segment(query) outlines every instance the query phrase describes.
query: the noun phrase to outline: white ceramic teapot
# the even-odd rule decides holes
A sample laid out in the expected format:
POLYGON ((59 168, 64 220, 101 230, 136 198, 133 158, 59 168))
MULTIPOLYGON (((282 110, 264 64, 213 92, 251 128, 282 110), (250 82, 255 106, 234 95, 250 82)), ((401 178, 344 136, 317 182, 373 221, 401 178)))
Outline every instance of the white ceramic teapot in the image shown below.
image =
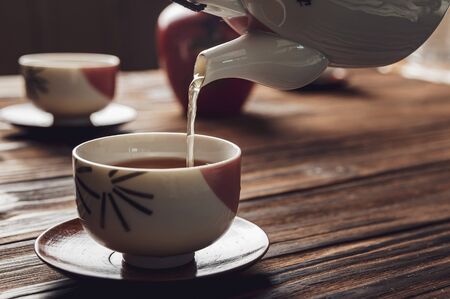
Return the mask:
POLYGON ((232 41, 204 51, 199 56, 194 73, 205 75, 204 85, 219 79, 232 77, 246 79, 262 84, 280 89, 292 89, 301 87, 316 79, 328 66, 333 66, 349 68, 382 66, 396 62, 412 53, 429 37, 439 24, 449 5, 450 0, 194 0, 173 0, 176 2, 195 10, 220 16, 242 36, 232 41))

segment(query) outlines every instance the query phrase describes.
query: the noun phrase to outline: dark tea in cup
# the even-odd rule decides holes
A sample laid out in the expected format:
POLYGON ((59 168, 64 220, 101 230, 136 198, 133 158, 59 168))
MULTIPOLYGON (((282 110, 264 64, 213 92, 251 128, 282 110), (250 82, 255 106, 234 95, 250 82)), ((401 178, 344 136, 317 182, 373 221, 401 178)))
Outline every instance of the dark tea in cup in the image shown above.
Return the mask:
MULTIPOLYGON (((168 157, 150 157, 148 158, 132 159, 119 162, 113 165, 119 167, 132 168, 155 169, 186 168, 186 161, 184 158, 168 157)), ((193 161, 195 166, 201 166, 206 165, 212 163, 202 160, 197 160, 193 161)))

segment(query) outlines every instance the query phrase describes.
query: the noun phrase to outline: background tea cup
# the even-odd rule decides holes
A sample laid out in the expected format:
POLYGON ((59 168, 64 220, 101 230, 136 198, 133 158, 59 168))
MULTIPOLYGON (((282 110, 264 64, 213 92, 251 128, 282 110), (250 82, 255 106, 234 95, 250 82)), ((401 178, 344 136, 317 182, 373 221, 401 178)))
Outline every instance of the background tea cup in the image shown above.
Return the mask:
POLYGON ((127 168, 113 166, 118 162, 153 157, 163 157, 186 158, 186 135, 179 133, 143 133, 112 136, 88 141, 76 147, 73 151, 73 163, 78 213, 84 227, 91 237, 104 246, 122 253, 125 261, 135 266, 151 268, 164 268, 178 266, 193 260, 194 252, 211 244, 224 234, 231 224, 237 212, 240 192, 241 151, 239 147, 225 140, 214 137, 195 135, 195 159, 208 161, 212 164, 187 168, 157 169, 127 168))
POLYGON ((25 82, 26 96, 39 108, 52 114, 56 119, 73 118, 88 118, 93 113, 106 107, 114 99, 117 72, 120 61, 116 56, 101 54, 75 53, 43 53, 41 54, 31 54, 20 57, 19 62, 25 82))

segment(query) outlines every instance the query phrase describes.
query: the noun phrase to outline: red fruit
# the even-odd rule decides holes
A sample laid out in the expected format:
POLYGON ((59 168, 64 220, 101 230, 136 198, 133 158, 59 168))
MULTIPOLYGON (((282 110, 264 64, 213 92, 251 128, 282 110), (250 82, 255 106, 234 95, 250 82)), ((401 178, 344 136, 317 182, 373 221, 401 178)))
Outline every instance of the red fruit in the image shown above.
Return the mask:
MULTIPOLYGON (((170 84, 178 100, 186 112, 188 103, 188 88, 193 76, 193 71, 196 58, 201 51, 236 38, 238 34, 231 29, 220 18, 202 13, 196 13, 175 4, 170 4, 161 14, 158 20, 157 35, 158 49, 160 66, 165 70, 170 84)), ((209 84, 203 88, 198 100, 197 115, 205 117, 226 116, 234 115, 239 113, 253 86, 252 82, 239 79, 224 79, 209 84)))

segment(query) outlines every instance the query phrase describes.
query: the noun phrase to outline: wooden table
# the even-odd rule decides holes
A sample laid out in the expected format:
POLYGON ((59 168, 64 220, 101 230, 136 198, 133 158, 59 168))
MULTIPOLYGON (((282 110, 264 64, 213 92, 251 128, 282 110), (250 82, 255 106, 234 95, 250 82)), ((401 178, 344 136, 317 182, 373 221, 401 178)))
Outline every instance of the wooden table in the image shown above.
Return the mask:
MULTIPOLYGON (((0 297, 17 297, 33 295, 85 297, 94 294, 131 298, 156 296, 171 297, 352 297, 357 298, 414 296, 436 298, 450 298, 450 87, 406 80, 396 75, 381 75, 372 70, 352 72, 351 88, 333 91, 297 92, 281 92, 262 87, 255 89, 243 115, 232 119, 198 120, 196 132, 227 138, 243 148, 242 199, 238 215, 259 224, 269 235, 272 245, 263 260, 246 271, 229 276, 186 283, 132 285, 105 281, 73 279, 59 273, 39 260, 33 250, 34 239, 46 228, 76 216, 70 154, 72 147, 93 134, 85 131, 81 136, 52 136, 48 134, 27 134, 1 124, 0 138, 0 297)), ((161 72, 126 73, 121 77, 118 100, 139 110, 139 119, 123 127, 123 131, 185 131, 185 122, 161 72)), ((1 100, 1 106, 17 103, 17 98, 1 100)))

